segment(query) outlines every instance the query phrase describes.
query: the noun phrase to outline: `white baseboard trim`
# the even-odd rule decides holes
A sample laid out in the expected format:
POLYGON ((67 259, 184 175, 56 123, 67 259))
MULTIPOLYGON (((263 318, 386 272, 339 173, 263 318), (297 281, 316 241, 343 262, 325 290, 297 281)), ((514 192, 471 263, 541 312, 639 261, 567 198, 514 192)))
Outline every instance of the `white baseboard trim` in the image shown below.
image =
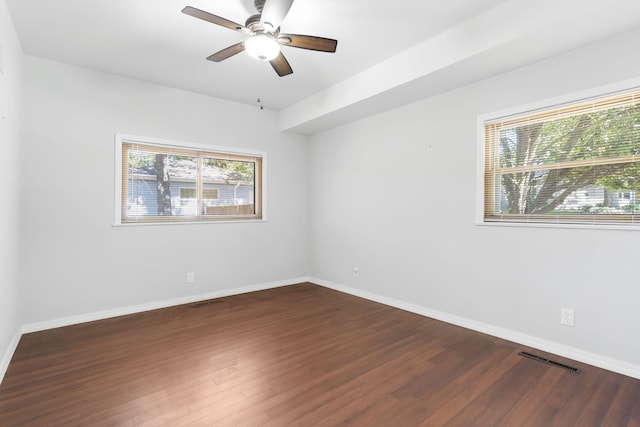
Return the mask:
POLYGON ((137 313, 174 306, 212 299, 269 289, 286 286, 309 281, 309 277, 299 277, 290 279, 221 290, 203 294, 193 295, 167 300, 160 301, 102 311, 83 314, 23 325, 20 330, 23 334, 40 331, 82 323, 137 313))
POLYGON ((511 330, 506 329, 417 305, 334 283, 311 276, 308 281, 334 290, 352 295, 400 309, 455 325, 537 349, 608 370, 635 378, 640 379, 640 365, 633 364, 561 344, 511 330))
POLYGON ((20 329, 18 329, 12 338, 7 349, 6 350, 0 363, 0 385, 3 380, 11 360, 20 340, 22 334, 20 329))

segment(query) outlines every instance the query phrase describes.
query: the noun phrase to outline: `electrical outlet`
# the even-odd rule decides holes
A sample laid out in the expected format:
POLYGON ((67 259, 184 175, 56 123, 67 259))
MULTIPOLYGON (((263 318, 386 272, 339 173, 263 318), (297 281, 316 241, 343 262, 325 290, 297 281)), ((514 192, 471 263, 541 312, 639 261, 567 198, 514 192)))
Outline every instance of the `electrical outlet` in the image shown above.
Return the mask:
POLYGON ((561 318, 560 320, 562 325, 564 325, 574 327, 575 325, 574 320, 575 311, 572 309, 561 308, 561 318))
POLYGON ((189 272, 188 274, 187 272, 187 277, 186 282, 190 284, 195 282, 195 276, 193 272, 189 272))
POLYGON ((359 269, 356 265, 356 267, 354 267, 353 273, 354 277, 358 277, 359 273, 359 269))

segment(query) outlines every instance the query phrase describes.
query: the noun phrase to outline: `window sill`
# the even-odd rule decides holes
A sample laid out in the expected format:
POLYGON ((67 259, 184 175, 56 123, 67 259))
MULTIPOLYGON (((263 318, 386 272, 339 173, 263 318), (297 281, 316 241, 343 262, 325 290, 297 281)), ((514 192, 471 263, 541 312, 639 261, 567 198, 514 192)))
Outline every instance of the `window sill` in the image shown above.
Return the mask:
POLYGON ((182 221, 160 222, 135 222, 113 223, 112 226, 115 227, 125 227, 148 226, 161 226, 184 225, 193 225, 216 224, 225 224, 248 223, 263 223, 268 221, 265 217, 261 219, 231 219, 227 220, 195 221, 182 221))
POLYGON ((498 227, 525 228, 535 228, 570 229, 597 230, 637 231, 640 231, 640 223, 633 225, 598 224, 578 224, 556 223, 546 223, 542 222, 538 223, 528 223, 506 222, 493 221, 489 222, 485 221, 476 221, 475 225, 479 226, 498 227))

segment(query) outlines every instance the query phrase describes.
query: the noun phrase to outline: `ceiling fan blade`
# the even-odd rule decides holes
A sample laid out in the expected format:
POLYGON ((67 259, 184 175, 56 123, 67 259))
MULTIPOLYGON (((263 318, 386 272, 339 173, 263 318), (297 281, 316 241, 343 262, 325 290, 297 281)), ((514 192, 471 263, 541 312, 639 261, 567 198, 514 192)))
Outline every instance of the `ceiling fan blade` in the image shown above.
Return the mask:
POLYGON ((280 27, 280 26, 290 9, 294 0, 266 0, 261 13, 261 19, 260 19, 263 24, 268 23, 273 27, 273 30, 275 30, 280 27))
POLYGON ((208 60, 216 62, 220 62, 245 50, 244 42, 240 42, 226 48, 207 57, 208 60))
POLYGON ((290 65, 282 53, 280 52, 276 58, 270 61, 271 65, 279 76, 282 77, 294 73, 290 65))
POLYGON ((182 11, 182 13, 192 16, 217 25, 234 30, 248 32, 248 29, 242 25, 218 16, 210 13, 190 6, 186 6, 182 11))
POLYGON ((293 47, 305 49, 332 53, 336 51, 337 44, 337 40, 327 38, 303 35, 285 34, 279 34, 277 40, 280 44, 293 47))

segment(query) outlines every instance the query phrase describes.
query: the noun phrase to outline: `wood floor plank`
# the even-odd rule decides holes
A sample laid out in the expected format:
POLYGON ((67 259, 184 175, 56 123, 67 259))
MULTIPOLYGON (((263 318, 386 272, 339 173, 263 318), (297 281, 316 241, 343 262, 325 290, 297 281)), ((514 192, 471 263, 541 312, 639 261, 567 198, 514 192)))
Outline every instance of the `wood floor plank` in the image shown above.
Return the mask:
MULTIPOLYGON (((631 423, 634 409, 632 406, 627 407, 620 403, 639 396, 640 396, 640 384, 627 380, 622 383, 618 391, 618 395, 614 397, 602 422, 602 425, 619 425, 624 426, 631 423)), ((640 405, 640 398, 639 400, 638 405, 640 405)))
POLYGON ((451 384, 442 390, 433 394, 426 402, 432 409, 429 415, 422 420, 421 425, 426 426, 443 426, 453 417, 460 412, 476 398, 492 388, 496 381, 507 371, 521 359, 510 348, 499 348, 490 356, 485 358, 469 370, 451 378, 451 384))
POLYGON ((336 424, 336 426, 372 426, 381 419, 383 415, 388 413, 399 404, 398 400, 390 394, 385 394, 377 400, 372 400, 363 408, 359 408, 359 410, 349 413, 347 418, 336 424))
MULTIPOLYGON (((519 350, 538 352, 529 348, 304 282, 296 285, 212 300, 202 304, 179 306, 23 335, 0 387, 0 426, 265 426, 494 426, 640 426, 640 380, 560 358, 561 362, 578 366, 584 373, 576 374, 517 355, 519 350)), ((539 351, 543 357, 556 357, 539 351)))
POLYGON ((435 365, 426 361, 422 354, 407 353, 407 357, 396 358, 367 372, 360 376, 356 380, 345 383, 340 386, 333 397, 328 397, 319 401, 313 409, 308 408, 301 414, 297 416, 278 419, 274 419, 271 424, 276 425, 287 424, 293 426, 300 426, 317 424, 321 422, 330 425, 337 425, 346 419, 355 411, 359 412, 368 407, 371 401, 376 401, 386 395, 390 395, 412 378, 431 370, 435 365))

